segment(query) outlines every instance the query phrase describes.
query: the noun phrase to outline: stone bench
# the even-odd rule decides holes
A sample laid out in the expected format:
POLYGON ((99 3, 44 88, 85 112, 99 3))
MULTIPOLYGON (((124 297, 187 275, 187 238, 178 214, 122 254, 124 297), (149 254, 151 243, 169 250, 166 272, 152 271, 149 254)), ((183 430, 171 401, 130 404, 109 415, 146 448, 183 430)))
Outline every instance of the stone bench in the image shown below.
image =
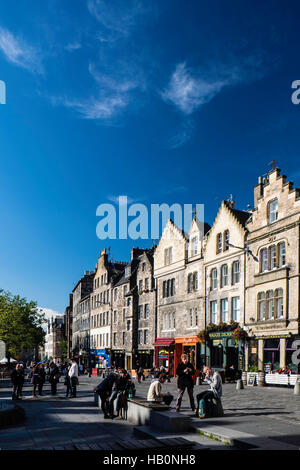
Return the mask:
MULTIPOLYGON (((127 404, 127 419, 132 423, 139 426, 150 426, 167 432, 174 433, 188 432, 191 428, 191 421, 190 417, 170 411, 170 407, 162 403, 153 403, 148 401, 141 397, 129 398, 127 404)), ((101 407, 101 399, 95 392, 94 397, 96 406, 101 407)))

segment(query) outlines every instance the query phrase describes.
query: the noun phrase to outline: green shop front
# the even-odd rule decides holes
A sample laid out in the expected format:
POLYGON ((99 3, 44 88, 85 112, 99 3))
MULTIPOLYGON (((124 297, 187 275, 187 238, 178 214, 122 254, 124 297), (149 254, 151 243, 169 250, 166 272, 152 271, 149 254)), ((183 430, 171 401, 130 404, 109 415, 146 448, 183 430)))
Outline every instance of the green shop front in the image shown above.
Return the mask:
POLYGON ((202 353, 206 358, 206 364, 217 370, 223 370, 225 366, 229 367, 234 366, 235 370, 243 370, 245 363, 245 345, 244 340, 236 341, 232 336, 232 331, 226 332, 221 331, 209 333, 207 341, 201 345, 202 353))

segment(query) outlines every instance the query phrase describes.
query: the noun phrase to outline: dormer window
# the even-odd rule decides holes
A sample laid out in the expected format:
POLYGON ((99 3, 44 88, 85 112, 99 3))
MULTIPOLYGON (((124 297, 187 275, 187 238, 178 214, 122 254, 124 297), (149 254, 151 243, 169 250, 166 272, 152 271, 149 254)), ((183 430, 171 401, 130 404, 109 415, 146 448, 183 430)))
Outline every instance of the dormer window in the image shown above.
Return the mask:
POLYGON ((270 202, 269 201, 268 210, 268 219, 269 223, 271 223, 275 222, 278 218, 278 200, 276 199, 270 202))
POLYGON ((164 261, 165 263, 163 264, 167 265, 171 264, 173 260, 172 257, 172 247, 171 247, 164 249, 164 261))
POLYGON ((225 251, 229 249, 229 244, 228 246, 229 240, 229 230, 225 230, 224 234, 223 235, 223 251, 225 251))
POLYGON ((193 238, 192 239, 192 256, 194 256, 198 254, 198 238, 197 236, 193 238))

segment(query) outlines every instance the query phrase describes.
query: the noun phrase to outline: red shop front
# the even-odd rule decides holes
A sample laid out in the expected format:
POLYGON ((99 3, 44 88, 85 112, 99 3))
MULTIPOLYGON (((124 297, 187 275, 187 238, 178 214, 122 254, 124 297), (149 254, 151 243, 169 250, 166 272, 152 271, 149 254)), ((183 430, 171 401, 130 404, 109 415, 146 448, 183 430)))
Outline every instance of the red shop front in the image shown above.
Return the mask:
POLYGON ((155 352, 155 367, 159 367, 163 366, 166 370, 167 369, 170 376, 174 376, 174 338, 158 338, 154 344, 155 352))

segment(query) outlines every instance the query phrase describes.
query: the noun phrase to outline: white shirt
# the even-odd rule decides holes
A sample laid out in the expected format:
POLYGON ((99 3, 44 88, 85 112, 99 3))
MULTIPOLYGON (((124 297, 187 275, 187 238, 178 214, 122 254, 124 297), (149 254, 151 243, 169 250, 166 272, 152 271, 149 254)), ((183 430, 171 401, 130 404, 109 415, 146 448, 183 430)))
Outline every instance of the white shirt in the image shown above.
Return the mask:
POLYGON ((74 376, 78 377, 78 366, 76 362, 74 364, 73 362, 69 370, 68 374, 70 378, 74 376))

